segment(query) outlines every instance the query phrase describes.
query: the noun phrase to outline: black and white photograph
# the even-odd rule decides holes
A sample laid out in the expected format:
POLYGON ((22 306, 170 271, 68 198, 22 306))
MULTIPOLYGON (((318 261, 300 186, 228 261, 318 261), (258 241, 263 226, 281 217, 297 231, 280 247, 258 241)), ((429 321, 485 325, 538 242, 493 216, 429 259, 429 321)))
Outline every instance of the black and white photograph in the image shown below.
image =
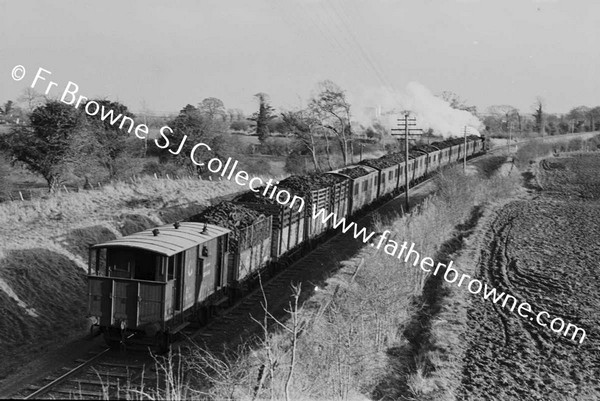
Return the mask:
POLYGON ((0 399, 147 400, 224 400, 589 401, 600 400, 600 2, 589 0, 138 0, 92 2, 69 0, 0 0, 0 399))

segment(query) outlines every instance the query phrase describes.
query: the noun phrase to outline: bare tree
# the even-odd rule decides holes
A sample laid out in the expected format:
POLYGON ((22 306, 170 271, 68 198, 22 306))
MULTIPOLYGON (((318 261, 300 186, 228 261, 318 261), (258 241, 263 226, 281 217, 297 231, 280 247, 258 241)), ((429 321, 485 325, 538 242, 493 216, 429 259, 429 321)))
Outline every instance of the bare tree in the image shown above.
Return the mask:
POLYGON ((225 109, 224 104, 219 98, 210 97, 202 100, 198 107, 202 115, 206 117, 210 122, 214 121, 216 117, 220 117, 221 121, 226 121, 227 117, 227 113, 225 109))
POLYGON ((515 107, 508 105, 492 105, 487 110, 486 124, 492 128, 501 131, 507 132, 512 128, 518 128, 520 133, 522 130, 522 119, 520 113, 515 107))
POLYGON ((585 124, 588 119, 590 120, 590 130, 593 131, 594 117, 592 113, 592 109, 586 106, 579 106, 574 108, 567 113, 567 118, 573 122, 575 130, 575 127, 579 131, 585 130, 585 124))
POLYGON ((320 92, 309 101, 309 109, 315 113, 319 118, 323 127, 328 129, 337 138, 342 154, 344 165, 348 164, 349 145, 352 135, 352 130, 350 122, 350 104, 347 100, 344 91, 337 85, 328 79, 317 84, 320 92))
POLYGON ((537 129, 541 136, 545 136, 545 116, 544 112, 545 108, 545 102, 541 97, 537 97, 535 102, 533 106, 534 110, 534 116, 536 124, 537 129))
POLYGON ((26 104, 26 111, 29 113, 33 111, 37 107, 41 105, 45 102, 46 98, 42 95, 37 92, 31 87, 26 87, 23 91, 21 95, 18 99, 19 102, 26 104))
POLYGON ((317 116, 309 110, 301 110, 297 111, 291 111, 282 113, 282 117, 284 122, 304 148, 311 154, 312 160, 316 171, 321 171, 317 156, 318 152, 318 137, 319 131, 322 131, 322 126, 317 116))
POLYGON ((230 122, 236 121, 240 121, 245 120, 244 112, 241 109, 237 108, 229 108, 231 109, 227 109, 227 111, 229 118, 230 122))
MULTIPOLYGON (((263 346, 266 349, 269 362, 269 368, 271 380, 275 377, 275 367, 278 363, 273 354, 273 345, 271 342, 271 337, 268 330, 269 320, 271 320, 286 332, 291 335, 290 358, 290 362, 285 381, 285 389, 284 387, 286 401, 290 401, 290 391, 297 359, 298 337, 307 325, 308 321, 299 317, 301 306, 299 306, 299 300, 301 293, 301 283, 296 285, 291 284, 292 294, 292 300, 289 304, 289 308, 284 310, 289 314, 290 321, 287 325, 277 318, 268 310, 267 298, 262 285, 262 281, 259 274, 259 282, 263 297, 263 301, 261 305, 264 312, 264 319, 262 323, 253 317, 250 317, 260 325, 264 335, 263 346)), ((261 374, 259 375, 258 384, 255 390, 253 399, 256 399, 264 383, 265 377, 264 369, 261 369, 261 374)), ((271 386, 271 399, 274 399, 274 390, 271 386)))
POLYGON ((591 124, 591 131, 595 131, 595 128, 596 122, 600 120, 600 105, 596 107, 592 108, 589 113, 590 120, 591 124))

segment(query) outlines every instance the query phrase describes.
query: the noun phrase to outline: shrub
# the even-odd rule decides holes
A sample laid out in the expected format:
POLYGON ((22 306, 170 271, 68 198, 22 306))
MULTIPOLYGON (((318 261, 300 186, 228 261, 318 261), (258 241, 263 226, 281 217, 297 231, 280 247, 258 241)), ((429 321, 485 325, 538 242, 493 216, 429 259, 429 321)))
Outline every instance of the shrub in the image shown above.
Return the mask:
POLYGON ((542 156, 550 154, 554 149, 558 149, 560 146, 560 144, 553 144, 534 141, 521 146, 518 150, 515 156, 515 162, 518 167, 524 167, 528 165, 530 161, 542 156))
POLYGON ((576 138, 571 140, 570 140, 567 145, 568 150, 571 151, 575 151, 582 150, 584 142, 580 138, 576 138))
POLYGON ((259 152, 266 155, 281 156, 286 156, 289 152, 289 143, 285 139, 277 138, 269 138, 262 142, 259 148, 259 152))
POLYGON ((298 175, 305 174, 309 171, 308 166, 309 161, 308 157, 300 154, 296 152, 292 152, 286 159, 284 170, 288 173, 298 175))
POLYGON ((9 164, 5 161, 3 157, 0 156, 0 202, 9 200, 10 198, 9 193, 10 195, 10 189, 12 185, 8 178, 9 170, 9 164))
POLYGON ((251 160, 244 163, 246 171, 251 174, 260 175, 267 175, 271 174, 271 166, 267 160, 263 159, 257 159, 255 160, 251 160))
POLYGON ((245 120, 240 120, 238 121, 232 121, 230 125, 230 129, 233 131, 244 131, 244 132, 248 130, 250 126, 249 122, 245 120))
POLYGON ((153 176, 155 174, 160 177, 163 177, 168 174, 171 178, 177 175, 185 175, 186 172, 184 168, 173 163, 160 163, 154 160, 152 161, 146 162, 141 172, 141 173, 153 176))

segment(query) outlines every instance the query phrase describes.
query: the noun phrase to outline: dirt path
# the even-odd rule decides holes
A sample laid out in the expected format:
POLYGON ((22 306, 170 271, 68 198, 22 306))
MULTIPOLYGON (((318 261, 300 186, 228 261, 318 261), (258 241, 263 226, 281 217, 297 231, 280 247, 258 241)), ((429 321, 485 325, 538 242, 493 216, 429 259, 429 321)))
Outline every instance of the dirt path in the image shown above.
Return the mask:
POLYGON ((463 361, 463 374, 457 398, 463 400, 491 399, 496 400, 591 400, 600 398, 600 296, 600 270, 597 265, 600 254, 600 208, 597 171, 600 166, 600 155, 566 159, 553 159, 541 164, 539 180, 546 190, 530 199, 510 202, 501 209, 486 230, 487 248, 482 251, 479 267, 481 278, 495 287, 531 304, 533 311, 547 311, 553 318, 558 317, 586 330, 587 338, 579 344, 554 333, 549 329, 480 297, 473 296, 468 313, 469 317, 465 340, 469 346, 463 361))

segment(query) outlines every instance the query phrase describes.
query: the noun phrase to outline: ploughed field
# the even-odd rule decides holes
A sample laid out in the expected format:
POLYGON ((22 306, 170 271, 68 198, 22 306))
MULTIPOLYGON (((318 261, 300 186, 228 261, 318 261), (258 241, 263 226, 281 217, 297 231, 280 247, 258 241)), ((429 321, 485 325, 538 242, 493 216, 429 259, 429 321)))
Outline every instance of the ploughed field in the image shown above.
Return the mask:
POLYGON ((500 210, 486 232, 489 246, 481 254, 479 265, 480 278, 502 291, 509 293, 522 302, 528 302, 535 313, 546 311, 551 315, 546 324, 556 317, 584 329, 588 335, 581 344, 570 339, 572 332, 566 338, 519 315, 509 310, 512 302, 508 302, 506 308, 477 296, 471 298, 462 378, 457 398, 468 400, 490 399, 495 400, 591 400, 600 399, 600 176, 600 154, 589 154, 563 158, 548 158, 540 163, 537 179, 543 189, 529 199, 510 202, 500 210))

